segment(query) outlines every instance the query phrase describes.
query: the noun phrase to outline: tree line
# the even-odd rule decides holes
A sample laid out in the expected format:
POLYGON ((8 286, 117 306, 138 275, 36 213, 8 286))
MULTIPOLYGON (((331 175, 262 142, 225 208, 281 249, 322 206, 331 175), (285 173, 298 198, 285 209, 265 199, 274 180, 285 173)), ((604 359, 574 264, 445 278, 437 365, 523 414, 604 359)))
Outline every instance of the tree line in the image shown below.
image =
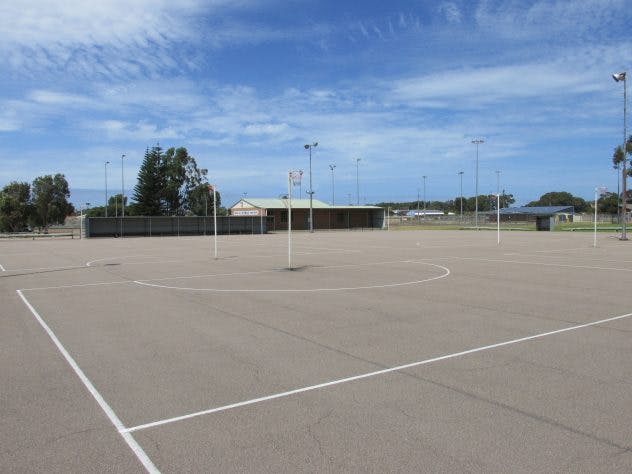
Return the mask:
MULTIPOLYGON (((157 145, 146 149, 143 161, 139 171, 131 202, 120 193, 109 197, 107 205, 92 207, 86 211, 86 215, 94 217, 107 216, 121 216, 123 209, 126 216, 169 216, 192 215, 200 216, 213 214, 213 198, 217 195, 217 210, 221 204, 220 193, 214 193, 208 182, 208 171, 198 167, 197 162, 184 147, 164 149, 157 145)), ((37 228, 47 230, 50 225, 63 224, 67 216, 74 214, 76 210, 68 200, 70 193, 68 182, 63 174, 54 174, 35 178, 32 183, 13 181, 0 190, 0 232, 17 232, 37 228)))
POLYGON ((47 175, 35 178, 32 183, 14 181, 4 186, 0 193, 0 232, 18 232, 34 228, 47 230, 50 225, 64 223, 66 217, 74 212, 74 206, 67 201, 70 195, 68 182, 63 174, 47 175))
MULTIPOLYGON (((110 216, 119 216, 125 205, 125 216, 170 216, 193 215, 197 216, 212 215, 214 194, 208 180, 208 169, 199 168, 194 157, 190 155, 185 147, 170 148, 165 151, 158 145, 146 149, 138 175, 131 203, 127 204, 127 198, 123 201, 123 197, 120 193, 109 198, 106 210, 105 206, 89 208, 87 215, 93 217, 110 216)), ((221 204, 221 197, 219 193, 215 193, 217 197, 217 207, 218 211, 221 204)))
MULTIPOLYGON (((380 207, 403 210, 405 209, 409 210, 426 209, 439 210, 448 213, 460 214, 462 201, 463 213, 474 212, 476 208, 476 197, 459 197, 446 201, 417 201, 417 200, 405 202, 384 202, 375 204, 380 207)), ((495 193, 488 195, 478 195, 478 210, 481 212, 496 210, 497 200, 495 193)), ((515 199, 513 195, 504 191, 500 196, 500 208, 507 207, 514 203, 515 199)))
MULTIPOLYGON (((543 194, 539 199, 529 202, 526 206, 573 206, 575 212, 580 213, 593 211, 593 201, 588 201, 564 191, 554 191, 543 194)), ((404 209, 411 210, 424 209, 424 203, 426 209, 438 210, 448 213, 459 214, 461 209, 461 196, 450 200, 444 201, 419 201, 397 202, 384 202, 375 204, 381 207, 395 209, 404 209)), ((618 204, 617 193, 608 192, 598 198, 598 211, 607 214, 617 214, 618 204)), ((496 210, 496 195, 478 195, 478 211, 485 212, 496 210)), ((471 197, 463 197, 463 212, 468 214, 476 211, 476 196, 471 197)), ((500 196, 500 208, 508 207, 515 203, 514 195, 503 192, 500 196)), ((628 191, 628 196, 632 193, 628 191)))

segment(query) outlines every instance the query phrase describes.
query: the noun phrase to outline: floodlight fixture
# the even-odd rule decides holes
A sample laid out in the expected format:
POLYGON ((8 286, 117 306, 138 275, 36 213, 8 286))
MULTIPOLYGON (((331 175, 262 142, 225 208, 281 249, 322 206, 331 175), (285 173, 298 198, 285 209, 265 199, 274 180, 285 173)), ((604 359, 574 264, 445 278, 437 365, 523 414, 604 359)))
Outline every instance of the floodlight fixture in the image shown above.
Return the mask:
POLYGON ((613 79, 617 82, 624 81, 626 80, 626 72, 622 72, 620 73, 616 73, 612 74, 613 79))

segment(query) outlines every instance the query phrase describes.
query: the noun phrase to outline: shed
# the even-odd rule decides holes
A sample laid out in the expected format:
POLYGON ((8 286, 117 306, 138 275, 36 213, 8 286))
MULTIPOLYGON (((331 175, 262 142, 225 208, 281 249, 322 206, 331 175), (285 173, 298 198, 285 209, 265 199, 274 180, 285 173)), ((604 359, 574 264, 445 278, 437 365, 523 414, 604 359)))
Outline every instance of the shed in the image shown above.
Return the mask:
MULTIPOLYGON (((315 230, 322 229, 383 228, 385 224, 385 210, 377 206, 332 206, 321 201, 312 199, 312 207, 315 230)), ((242 215, 264 216, 268 222, 267 230, 287 230, 288 213, 287 199, 277 198, 242 198, 229 208, 230 214, 235 216, 242 215)), ((292 199, 292 228, 298 230, 309 230, 310 199, 292 199)))
POLYGON ((528 220, 535 220, 536 226, 536 230, 541 231, 553 231, 557 222, 566 220, 568 215, 571 221, 574 213, 574 206, 526 206, 524 207, 516 207, 504 208, 499 211, 501 219, 509 220, 513 217, 522 217, 528 220))

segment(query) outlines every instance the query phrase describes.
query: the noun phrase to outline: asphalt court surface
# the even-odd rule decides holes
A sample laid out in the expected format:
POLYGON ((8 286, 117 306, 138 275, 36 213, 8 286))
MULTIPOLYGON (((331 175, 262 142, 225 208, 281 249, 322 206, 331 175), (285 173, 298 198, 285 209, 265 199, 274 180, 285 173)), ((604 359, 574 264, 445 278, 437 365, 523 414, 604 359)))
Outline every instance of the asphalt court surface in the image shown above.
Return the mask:
POLYGON ((325 472, 536 471, 631 472, 632 464, 632 244, 601 233, 595 249, 590 233, 505 232, 497 246, 495 233, 462 231, 374 232, 295 233, 292 271, 288 271, 287 234, 219 236, 219 259, 213 259, 213 240, 208 237, 101 239, 38 241, 0 241, 0 289, 2 304, 0 323, 2 417, 0 470, 4 472, 219 472, 325 472))

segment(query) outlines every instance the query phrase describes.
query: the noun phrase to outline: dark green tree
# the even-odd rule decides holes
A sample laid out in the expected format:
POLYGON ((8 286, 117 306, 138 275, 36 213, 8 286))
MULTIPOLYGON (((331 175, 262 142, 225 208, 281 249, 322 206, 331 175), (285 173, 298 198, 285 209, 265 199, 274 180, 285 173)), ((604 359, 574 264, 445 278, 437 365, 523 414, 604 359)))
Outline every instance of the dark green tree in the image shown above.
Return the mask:
POLYGON ((566 192, 550 192, 541 196, 537 201, 533 201, 527 204, 527 206, 574 206, 574 210, 579 213, 588 211, 590 208, 590 204, 582 198, 574 196, 570 193, 566 192))
MULTIPOLYGON (((163 160, 160 146, 156 145, 150 149, 146 149, 143 162, 140 168, 138 176, 138 181, 134 188, 134 201, 136 202, 134 211, 139 215, 152 216, 164 215, 165 200, 163 196, 165 189, 165 175, 163 171, 163 160)), ((108 205, 108 212, 111 210, 108 205)))
POLYGON ((600 197, 597 202, 598 206, 598 210, 600 213, 611 214, 616 215, 618 212, 619 200, 616 193, 608 192, 600 197))
POLYGON ((18 182, 14 181, 5 186, 0 192, 0 231, 7 232, 16 232, 26 230, 30 218, 33 210, 31 203, 31 196, 30 185, 26 182, 18 182))
POLYGON ((74 208, 72 204, 67 201, 70 195, 69 187, 64 175, 59 173, 53 176, 49 175, 35 178, 32 185, 32 201, 34 211, 31 216, 31 220, 33 224, 44 229, 46 231, 51 224, 60 224, 64 223, 66 217, 74 212, 74 208))
MULTIPOLYGON (((214 194, 208 183, 201 183, 189 192, 187 203, 189 213, 198 216, 213 215, 213 202, 214 194)), ((217 206, 218 216, 221 203, 221 198, 220 193, 216 193, 217 197, 217 206)))

